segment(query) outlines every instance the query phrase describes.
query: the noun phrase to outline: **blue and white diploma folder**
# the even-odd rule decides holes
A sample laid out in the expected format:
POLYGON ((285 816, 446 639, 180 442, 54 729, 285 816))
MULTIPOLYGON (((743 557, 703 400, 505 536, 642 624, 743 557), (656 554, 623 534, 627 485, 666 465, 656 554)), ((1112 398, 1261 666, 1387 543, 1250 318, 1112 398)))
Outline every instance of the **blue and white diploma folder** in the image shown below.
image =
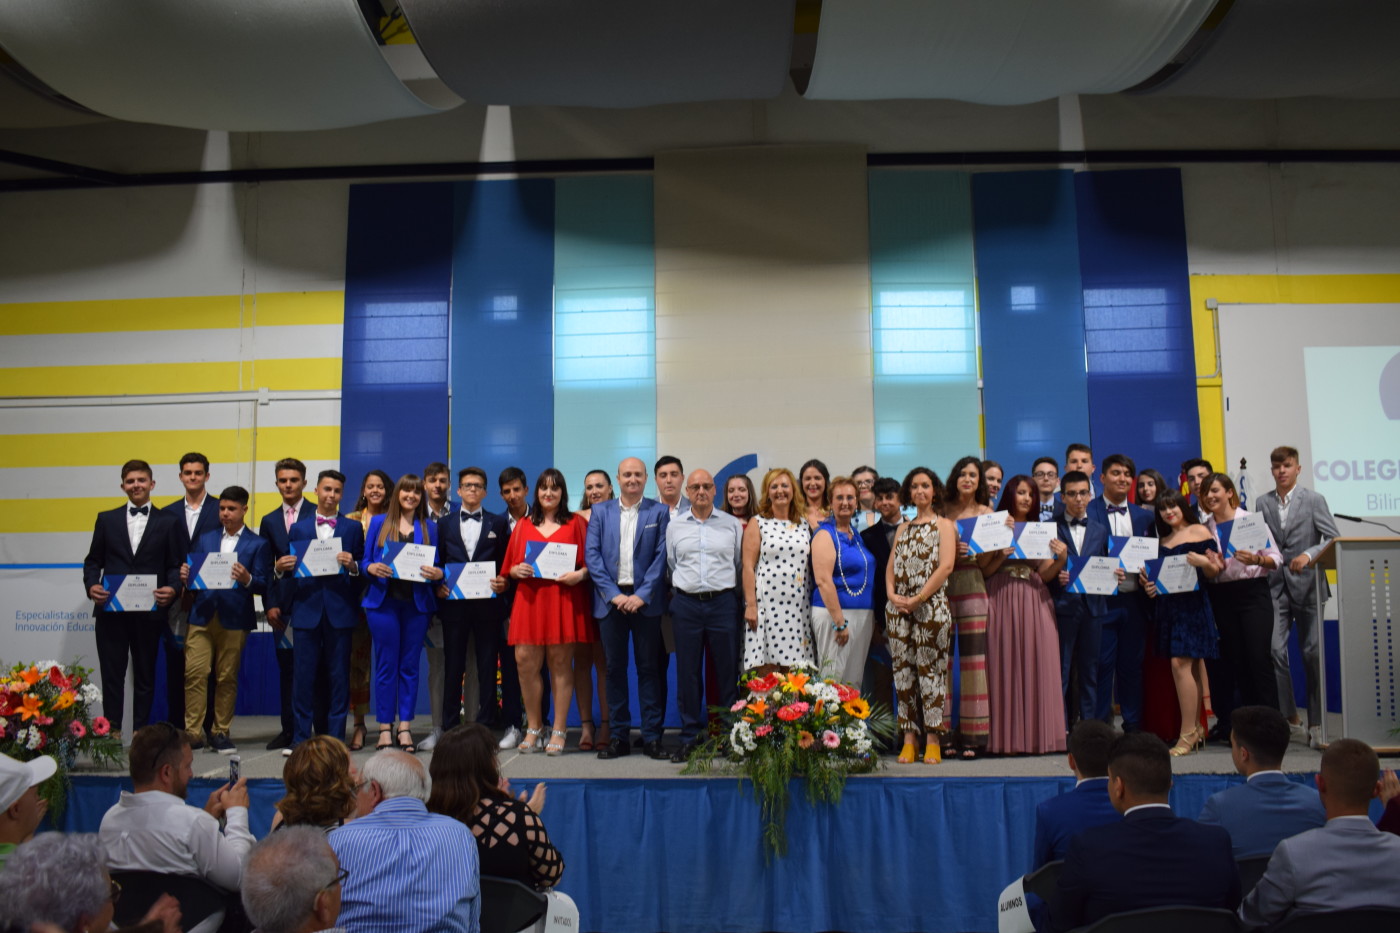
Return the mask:
POLYGON ((194 590, 221 590, 234 588, 235 582, 232 577, 232 569, 237 560, 237 553, 211 552, 209 553, 192 553, 187 556, 186 562, 189 567, 189 589, 194 590))
POLYGON ((970 554, 990 553, 1012 547, 1014 542, 1014 530, 1006 524, 1009 515, 1008 511, 996 511, 967 519, 959 519, 956 523, 960 540, 968 544, 970 554))
POLYGON ((298 559, 294 574, 296 578, 307 578, 321 576, 331 576, 348 572, 339 562, 338 556, 344 549, 340 537, 332 537, 322 541, 318 539, 291 541, 290 546, 292 551, 298 559))
POLYGON ((1128 573, 1137 574, 1143 570, 1145 561, 1157 559, 1159 551, 1159 542, 1157 538, 1148 536, 1109 536, 1109 556, 1118 558, 1121 567, 1128 573))
POLYGON ((139 574, 137 575, 105 575, 102 582, 103 588, 111 594, 107 604, 108 611, 149 611, 155 607, 154 591, 157 587, 157 576, 153 574, 139 574))
POLYGON ((1053 558, 1053 553, 1050 548, 1050 541, 1055 540, 1057 536, 1057 526, 1055 522, 1017 522, 1014 527, 1015 537, 1012 556, 1016 558, 1035 559, 1044 559, 1053 558))
POLYGON ((384 561, 391 569, 393 578, 419 582, 426 582, 420 567, 434 565, 436 557, 436 546, 398 541, 385 541, 384 561))
POLYGON ((462 600, 496 598, 497 594, 491 590, 491 582, 497 575, 494 560, 462 563, 446 563, 443 568, 445 575, 444 583, 449 589, 448 600, 462 600))
POLYGON ((1261 513, 1244 513, 1232 521, 1219 523, 1216 528, 1223 555, 1229 557, 1240 551, 1257 552, 1271 547, 1271 541, 1267 525, 1261 513))
POLYGON ((1169 595, 1195 591, 1200 588, 1198 571, 1189 562, 1187 554, 1178 554, 1146 561, 1145 566, 1148 580, 1153 582, 1159 595, 1169 595))
POLYGON ((527 541, 526 545, 525 562, 531 564, 536 578, 554 580, 577 569, 577 544, 536 541, 527 541))
POLYGON ((1068 560, 1067 569, 1070 577, 1067 592, 1090 595, 1114 595, 1117 591, 1117 579, 1116 572, 1119 568, 1118 558, 1102 556, 1089 556, 1081 557, 1071 556, 1068 560))

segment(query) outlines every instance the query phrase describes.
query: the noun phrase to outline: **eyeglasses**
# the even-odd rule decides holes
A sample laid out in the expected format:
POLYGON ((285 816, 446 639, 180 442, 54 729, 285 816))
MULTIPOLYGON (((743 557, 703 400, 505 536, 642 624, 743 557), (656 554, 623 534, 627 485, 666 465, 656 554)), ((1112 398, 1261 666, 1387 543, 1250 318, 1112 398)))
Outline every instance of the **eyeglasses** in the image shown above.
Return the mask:
POLYGON ((460 484, 459 488, 466 489, 475 489, 482 490, 486 489, 485 484, 478 482, 464 482, 460 484))
POLYGON ((323 891, 338 885, 343 885, 350 873, 347 868, 341 867, 333 880, 321 888, 323 891))
POLYGON ((1057 471, 1038 470, 1032 473, 1032 477, 1036 479, 1050 479, 1059 477, 1057 471))
POLYGON ((109 899, 114 905, 119 901, 122 891, 122 885, 117 880, 109 878, 109 899))
POLYGON ((1090 492, 1086 489, 1069 492, 1063 492, 1061 497, 1074 499, 1090 497, 1090 492))
POLYGON ((712 491, 716 488, 714 483, 697 483, 686 486, 687 490, 692 492, 697 491, 709 490, 712 491))

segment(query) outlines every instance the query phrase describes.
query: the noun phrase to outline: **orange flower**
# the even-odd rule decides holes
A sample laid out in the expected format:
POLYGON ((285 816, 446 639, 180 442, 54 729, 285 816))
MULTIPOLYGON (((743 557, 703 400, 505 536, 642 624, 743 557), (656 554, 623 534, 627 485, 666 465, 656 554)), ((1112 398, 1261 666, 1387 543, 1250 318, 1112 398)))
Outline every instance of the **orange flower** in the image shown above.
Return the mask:
POLYGON ((31 687, 45 676, 35 667, 31 667, 26 670, 19 672, 19 677, 25 685, 31 687))
POLYGON ((758 701, 747 704, 747 708, 754 713, 761 717, 765 715, 769 706, 763 699, 758 701))
POLYGON ((849 714, 859 719, 864 719, 869 716, 870 710, 868 701, 862 698, 856 698, 842 703, 842 709, 849 714))
POLYGON ((23 720, 28 720, 40 714, 41 698, 33 694, 29 694, 24 697, 22 705, 19 711, 23 720))
POLYGON ((57 710, 65 709, 73 705, 76 701, 76 694, 70 690, 64 690, 55 698, 53 706, 57 710))
POLYGON ((805 749, 809 748, 813 745, 815 740, 813 734, 804 730, 799 732, 798 737, 798 744, 800 748, 805 749))
POLYGON ((799 693, 811 678, 807 675, 799 673, 794 673, 788 675, 784 689, 799 693))

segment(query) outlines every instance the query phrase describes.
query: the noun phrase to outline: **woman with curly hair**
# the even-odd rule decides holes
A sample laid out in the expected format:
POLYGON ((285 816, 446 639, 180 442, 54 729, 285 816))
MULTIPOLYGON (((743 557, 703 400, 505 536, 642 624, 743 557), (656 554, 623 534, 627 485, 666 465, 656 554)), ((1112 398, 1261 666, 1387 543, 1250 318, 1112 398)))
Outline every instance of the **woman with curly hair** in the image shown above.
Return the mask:
POLYGON ((283 779, 287 794, 277 803, 273 824, 274 830, 283 826, 310 825, 330 832, 354 817, 359 774, 345 745, 334 737, 322 734, 303 741, 294 748, 284 767, 283 779))

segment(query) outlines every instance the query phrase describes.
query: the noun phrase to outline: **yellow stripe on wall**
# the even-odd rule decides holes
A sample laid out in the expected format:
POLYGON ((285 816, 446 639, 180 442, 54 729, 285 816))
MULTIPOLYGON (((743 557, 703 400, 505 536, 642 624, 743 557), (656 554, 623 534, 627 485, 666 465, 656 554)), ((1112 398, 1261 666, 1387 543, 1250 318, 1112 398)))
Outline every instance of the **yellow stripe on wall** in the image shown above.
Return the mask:
MULTIPOLYGON (((201 431, 178 430, 126 431, 50 434, 24 434, 0 435, 0 468, 80 467, 111 464, 120 465, 135 456, 153 463, 177 463, 182 455, 189 450, 199 450, 214 463, 246 463, 255 459, 253 431, 220 429, 201 431)), ((339 459, 340 427, 333 425, 319 426, 261 427, 255 432, 258 451, 276 451, 259 459, 270 460, 279 458, 283 451, 295 451, 298 458, 305 460, 335 460, 339 459)))
POLYGON ((226 329, 253 326, 343 324, 343 291, 319 291, 188 297, 18 303, 0 304, 0 336, 174 330, 226 329))
POLYGON ((245 391, 266 387, 271 390, 322 390, 339 389, 341 385, 341 360, 337 358, 283 359, 229 362, 141 364, 126 365, 29 367, 0 370, 0 396, 20 398, 181 394, 245 391))

